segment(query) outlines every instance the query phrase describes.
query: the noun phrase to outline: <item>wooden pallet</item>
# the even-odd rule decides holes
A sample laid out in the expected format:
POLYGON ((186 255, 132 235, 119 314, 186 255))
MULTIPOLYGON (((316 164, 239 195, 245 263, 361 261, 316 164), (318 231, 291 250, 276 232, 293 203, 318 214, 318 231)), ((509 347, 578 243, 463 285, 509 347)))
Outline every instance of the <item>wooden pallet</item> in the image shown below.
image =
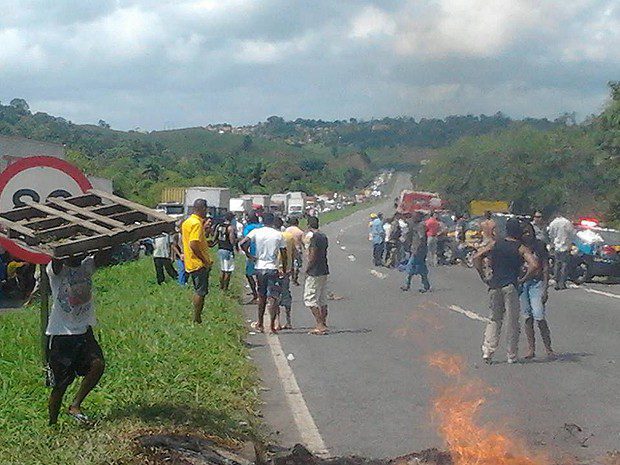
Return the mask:
POLYGON ((0 234, 21 246, 50 255, 54 258, 62 258, 78 254, 92 252, 158 235, 165 232, 170 233, 174 231, 176 221, 167 215, 111 194, 93 189, 82 195, 69 198, 51 198, 45 203, 26 202, 27 206, 0 213, 0 223, 4 230, 0 234))

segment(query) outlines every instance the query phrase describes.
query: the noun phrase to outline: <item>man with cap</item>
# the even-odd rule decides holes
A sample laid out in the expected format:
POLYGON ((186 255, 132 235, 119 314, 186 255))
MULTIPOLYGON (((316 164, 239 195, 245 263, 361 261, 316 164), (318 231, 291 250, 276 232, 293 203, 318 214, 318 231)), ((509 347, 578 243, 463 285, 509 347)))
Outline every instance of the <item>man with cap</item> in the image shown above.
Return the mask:
POLYGON ((373 247, 373 260, 374 266, 381 266, 383 263, 382 255, 383 256, 385 240, 385 233, 383 225, 383 216, 381 212, 377 214, 373 213, 370 215, 369 232, 369 238, 373 247))
POLYGON ((519 220, 511 217, 506 224, 506 238, 493 241, 478 251, 474 258, 474 265, 481 278, 488 286, 490 314, 484 334, 484 339, 482 347, 483 360, 490 364, 494 353, 497 349, 499 344, 499 338, 504 317, 507 313, 507 360, 510 364, 517 362, 519 333, 519 322, 520 308, 518 286, 536 276, 540 269, 540 265, 534 254, 521 242, 522 232, 522 227, 519 220), (487 279, 483 262, 486 257, 490 258, 491 268, 491 277, 487 279), (528 267, 526 273, 520 277, 524 261, 528 267))

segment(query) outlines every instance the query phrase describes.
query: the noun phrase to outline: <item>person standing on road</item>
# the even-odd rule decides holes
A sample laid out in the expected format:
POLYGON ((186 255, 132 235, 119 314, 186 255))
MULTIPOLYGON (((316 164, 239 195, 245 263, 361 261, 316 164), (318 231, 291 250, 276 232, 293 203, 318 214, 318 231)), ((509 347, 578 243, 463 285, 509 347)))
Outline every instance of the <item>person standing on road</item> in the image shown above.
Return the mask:
POLYGON ((570 220, 561 215, 557 215, 555 219, 549 224, 549 236, 554 253, 554 277, 556 282, 555 287, 556 290, 562 290, 567 288, 566 284, 568 269, 568 265, 570 257, 570 251, 575 235, 575 230, 570 220))
POLYGON ((227 212, 223 223, 219 224, 216 228, 215 240, 217 241, 218 249, 218 255, 221 273, 220 278, 220 289, 224 291, 228 291, 230 283, 231 275, 235 268, 234 255, 234 251, 237 247, 237 240, 236 229, 233 223, 236 215, 232 212, 227 212))
POLYGON ((481 248, 474 257, 474 265, 482 280, 489 286, 489 298, 490 316, 485 330, 482 348, 483 360, 488 363, 492 363, 492 358, 498 347, 500 334, 505 313, 508 317, 507 344, 507 351, 508 363, 516 363, 518 354, 519 326, 520 305, 519 300, 518 285, 528 281, 539 273, 539 264, 535 256, 526 246, 521 243, 522 231, 521 225, 518 219, 512 218, 506 222, 506 237, 481 248), (483 259, 490 258, 491 270, 491 277, 487 279, 483 263, 483 259), (524 261, 527 266, 527 272, 519 279, 524 261))
POLYGON ((369 235, 373 248, 373 260, 374 266, 381 266, 383 263, 383 256, 385 240, 385 233, 383 225, 383 217, 382 213, 374 214, 373 212, 370 216, 371 221, 369 227, 370 230, 369 235))
MULTIPOLYGON (((278 310, 278 323, 276 327, 278 330, 287 329, 292 329, 291 311, 292 307, 292 296, 290 288, 291 282, 291 274, 284 274, 281 280, 281 293, 278 310), (284 307, 286 323, 282 326, 282 320, 279 307, 284 307)), ((298 252, 295 237, 296 230, 290 227, 281 233, 286 246, 287 253, 286 256, 287 262, 286 269, 292 272, 295 268, 295 263, 298 252)), ((275 223, 276 229, 280 229, 284 222, 280 218, 276 218, 275 223)), ((299 238, 300 244, 304 232, 300 230, 302 234, 299 238)), ((282 263, 283 258, 280 256, 280 263, 282 263)))
POLYGON ((263 227, 253 229, 239 244, 250 260, 254 261, 257 284, 258 298, 258 318, 255 326, 257 331, 264 332, 264 315, 267 308, 270 316, 270 329, 273 334, 277 333, 276 318, 281 292, 281 279, 288 273, 287 266, 288 260, 286 246, 282 234, 275 226, 275 216, 271 213, 264 213, 263 218, 263 227), (255 254, 251 253, 250 245, 255 243, 255 254))
MULTIPOLYGON (((255 263, 247 257, 246 260, 245 275, 253 297, 249 304, 258 304, 258 295, 256 278, 255 273, 255 263)), ((247 237, 250 232, 255 229, 263 226, 259 221, 258 215, 254 212, 251 212, 248 216, 247 224, 244 226, 243 233, 243 237, 247 237)), ((250 255, 253 256, 256 254, 255 243, 250 243, 250 255)))
POLYGON ((487 210, 484 214, 484 220, 480 224, 482 235, 482 245, 483 247, 491 243, 496 240, 497 236, 497 225, 495 221, 492 217, 492 212, 487 210))
POLYGON ((209 290, 209 276, 212 264, 212 261, 209 254, 209 246, 206 231, 208 226, 207 217, 207 202, 203 199, 197 199, 193 205, 193 214, 185 220, 182 225, 181 231, 183 243, 183 249, 185 268, 192 282, 194 289, 193 303, 194 317, 194 322, 198 324, 202 323, 202 314, 205 298, 209 290))
POLYGON ((288 219, 288 226, 285 232, 290 233, 293 238, 295 247, 294 250, 295 256, 289 258, 293 260, 293 267, 291 270, 291 277, 294 285, 299 286, 299 274, 303 264, 303 240, 304 232, 299 227, 299 219, 292 217, 288 219))
POLYGON ((81 423, 87 424, 91 421, 81 410, 81 403, 98 383, 104 372, 105 366, 103 352, 93 333, 93 328, 96 324, 96 319, 92 294, 92 280, 96 267, 102 255, 98 254, 96 258, 92 256, 85 257, 74 257, 64 260, 54 260, 47 265, 52 301, 52 307, 46 330, 48 341, 48 362, 51 374, 49 381, 52 387, 48 405, 50 425, 56 425, 65 392, 78 375, 84 377, 76 395, 67 412, 71 416, 81 423))
POLYGON ((411 250, 410 257, 405 268, 406 276, 404 284, 401 288, 402 291, 410 291, 411 282, 414 275, 420 275, 422 286, 419 291, 422 293, 428 292, 431 287, 428 278, 428 268, 426 262, 428 248, 427 247, 427 235, 426 224, 422 219, 421 212, 414 212, 410 226, 411 232, 411 250))
POLYGON ((433 211, 430 216, 425 223, 426 227, 428 251, 429 257, 429 264, 433 267, 437 266, 438 262, 438 240, 440 235, 442 231, 441 223, 437 213, 433 211))
POLYGON ((549 241, 545 228, 543 219, 543 215, 541 211, 538 210, 534 212, 531 223, 534 229, 535 233, 537 239, 543 241, 546 245, 549 241))
POLYGON ((165 281, 165 278, 164 269, 172 279, 177 280, 178 278, 178 274, 173 265, 171 257, 172 255, 173 244, 169 234, 164 233, 155 238, 153 242, 154 243, 153 258, 156 275, 157 284, 160 285, 165 281))
POLYGON ((533 224, 527 222, 524 226, 522 241, 534 254, 539 264, 539 272, 521 285, 520 300, 521 309, 525 319, 524 327, 528 345, 528 351, 524 358, 531 359, 535 357, 535 336, 534 321, 536 321, 549 359, 556 358, 552 348, 550 331, 545 317, 546 303, 548 299, 549 264, 549 256, 546 245, 543 241, 537 238, 533 224))
POLYGON ((308 261, 306 271, 306 279, 304 289, 304 304, 309 307, 316 321, 316 327, 309 333, 315 335, 321 335, 326 334, 328 330, 327 323, 328 310, 327 293, 327 283, 329 272, 328 260, 327 256, 329 244, 327 236, 319 230, 319 219, 311 216, 308 220, 308 227, 312 234, 308 248, 308 261))

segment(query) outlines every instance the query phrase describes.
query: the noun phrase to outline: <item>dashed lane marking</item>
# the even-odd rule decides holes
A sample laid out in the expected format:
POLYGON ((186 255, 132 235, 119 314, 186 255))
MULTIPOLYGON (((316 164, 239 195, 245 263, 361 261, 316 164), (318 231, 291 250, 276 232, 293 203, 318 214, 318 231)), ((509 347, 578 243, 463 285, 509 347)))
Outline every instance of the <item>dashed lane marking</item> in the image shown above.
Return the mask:
POLYGON ((586 292, 597 294, 601 295, 618 299, 620 299, 620 295, 608 292, 598 290, 590 288, 583 286, 578 286, 574 284, 569 284, 570 289, 580 289, 585 291, 586 292))
POLYGON ((453 311, 464 315, 473 320, 476 320, 488 323, 488 322, 492 321, 489 318, 482 316, 475 312, 468 310, 462 308, 456 305, 450 305, 448 308, 453 311))
POLYGON ((284 353, 278 337, 270 335, 265 336, 267 341, 282 384, 287 402, 292 412, 294 420, 303 443, 307 446, 309 450, 317 455, 324 457, 329 456, 329 453, 306 403, 304 399, 294 374, 284 353))

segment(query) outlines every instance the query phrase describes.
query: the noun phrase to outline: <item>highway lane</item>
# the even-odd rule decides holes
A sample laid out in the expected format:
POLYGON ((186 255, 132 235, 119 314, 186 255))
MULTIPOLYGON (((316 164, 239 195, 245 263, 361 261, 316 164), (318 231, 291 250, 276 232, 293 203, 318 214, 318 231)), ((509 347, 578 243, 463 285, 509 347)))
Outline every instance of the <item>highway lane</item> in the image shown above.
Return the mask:
MULTIPOLYGON (((497 363, 489 367, 480 362, 480 345, 484 323, 450 309, 452 305, 486 317, 486 290, 474 271, 460 266, 431 269, 432 293, 421 295, 416 292, 403 293, 399 288, 403 275, 394 270, 380 269, 373 275, 367 231, 367 212, 359 212, 344 220, 323 228, 330 238, 331 290, 343 299, 330 302, 331 335, 322 337, 307 335, 305 329, 278 335, 284 354, 295 355, 289 363, 320 433, 331 454, 355 453, 373 457, 398 455, 414 450, 444 445, 444 440, 437 432, 437 422, 431 414, 433 400, 447 379, 428 366, 427 357, 438 350, 462 356, 466 379, 481 381, 495 391, 483 394, 488 398, 482 409, 482 421, 502 427, 533 450, 542 450, 556 456, 567 454, 579 457, 596 457, 620 445, 620 344, 617 336, 620 328, 620 302, 616 298, 575 289, 550 293, 549 319, 556 351, 562 354, 558 361, 549 362, 539 359, 534 362, 507 365, 502 350, 497 355, 497 363), (565 424, 579 426, 583 431, 578 432, 565 424)), ((259 365, 264 382, 271 390, 265 394, 265 417, 286 444, 297 440, 267 348, 259 346, 265 337, 256 335, 253 356, 259 365)), ((298 327, 307 328, 312 324, 311 314, 302 306, 300 289, 294 289, 294 322, 298 327)), ((398 178, 396 190, 406 185, 406 179, 398 178)))

